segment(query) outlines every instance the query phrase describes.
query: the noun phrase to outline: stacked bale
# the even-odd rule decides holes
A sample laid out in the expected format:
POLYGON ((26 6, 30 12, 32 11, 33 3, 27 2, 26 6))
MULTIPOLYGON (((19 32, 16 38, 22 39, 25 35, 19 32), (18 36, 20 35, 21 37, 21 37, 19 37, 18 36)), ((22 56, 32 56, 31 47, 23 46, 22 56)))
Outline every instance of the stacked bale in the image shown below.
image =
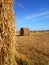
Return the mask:
POLYGON ((21 28, 20 31, 20 36, 28 36, 30 33, 29 28, 21 28))
POLYGON ((15 22, 14 14, 13 5, 13 0, 0 0, 0 65, 17 65, 15 59, 15 49, 16 39, 16 35, 15 22))

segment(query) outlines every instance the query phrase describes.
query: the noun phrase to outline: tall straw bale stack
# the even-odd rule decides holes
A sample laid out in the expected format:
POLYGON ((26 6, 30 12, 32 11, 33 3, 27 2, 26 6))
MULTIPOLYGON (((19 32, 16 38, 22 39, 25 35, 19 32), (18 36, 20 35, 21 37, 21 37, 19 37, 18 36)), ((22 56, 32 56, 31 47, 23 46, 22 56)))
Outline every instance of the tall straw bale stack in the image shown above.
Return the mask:
POLYGON ((15 21, 14 15, 13 4, 13 0, 0 0, 0 65, 17 65, 16 61, 15 60, 15 56, 16 48, 15 50, 16 42, 16 34, 15 21))
POLYGON ((30 33, 29 28, 21 28, 20 31, 20 35, 23 36, 28 36, 30 33))

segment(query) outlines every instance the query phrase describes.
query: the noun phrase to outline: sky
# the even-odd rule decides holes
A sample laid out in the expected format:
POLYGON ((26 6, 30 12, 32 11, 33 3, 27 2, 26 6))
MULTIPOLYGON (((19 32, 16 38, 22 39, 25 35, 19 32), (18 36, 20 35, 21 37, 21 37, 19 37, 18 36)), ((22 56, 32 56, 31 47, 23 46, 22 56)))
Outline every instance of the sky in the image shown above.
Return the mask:
POLYGON ((49 0, 15 0, 14 5, 15 18, 16 22, 16 26, 18 31, 21 29, 19 28, 29 28, 31 30, 29 31, 40 30, 49 30, 49 0))

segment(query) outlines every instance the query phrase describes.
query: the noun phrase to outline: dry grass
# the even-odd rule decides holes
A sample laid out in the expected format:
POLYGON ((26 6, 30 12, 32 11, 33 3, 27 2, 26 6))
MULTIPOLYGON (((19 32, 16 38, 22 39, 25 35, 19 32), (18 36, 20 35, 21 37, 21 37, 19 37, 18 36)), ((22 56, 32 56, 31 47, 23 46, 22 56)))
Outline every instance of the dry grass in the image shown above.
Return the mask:
POLYGON ((30 36, 19 36, 19 32, 17 38, 18 48, 18 50, 17 48, 18 52, 19 52, 25 55, 31 60, 31 64, 34 65, 49 65, 49 32, 39 32, 33 33, 35 32, 30 32, 30 36))

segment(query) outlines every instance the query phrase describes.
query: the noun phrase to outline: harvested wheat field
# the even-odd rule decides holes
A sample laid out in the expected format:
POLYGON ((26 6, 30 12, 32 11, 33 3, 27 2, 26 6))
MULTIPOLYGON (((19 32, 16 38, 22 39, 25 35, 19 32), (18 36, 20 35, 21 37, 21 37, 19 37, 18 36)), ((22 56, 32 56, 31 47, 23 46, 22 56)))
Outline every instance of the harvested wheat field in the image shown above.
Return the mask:
MULTIPOLYGON (((17 43, 18 43, 18 47, 17 50, 20 53, 24 54, 30 60, 28 61, 30 63, 30 65, 49 65, 49 32, 30 32, 30 35, 29 36, 21 36, 19 35, 19 31, 17 36, 17 43), (29 61, 30 61, 30 62, 29 61)), ((24 65, 25 65, 25 64, 24 65)))

